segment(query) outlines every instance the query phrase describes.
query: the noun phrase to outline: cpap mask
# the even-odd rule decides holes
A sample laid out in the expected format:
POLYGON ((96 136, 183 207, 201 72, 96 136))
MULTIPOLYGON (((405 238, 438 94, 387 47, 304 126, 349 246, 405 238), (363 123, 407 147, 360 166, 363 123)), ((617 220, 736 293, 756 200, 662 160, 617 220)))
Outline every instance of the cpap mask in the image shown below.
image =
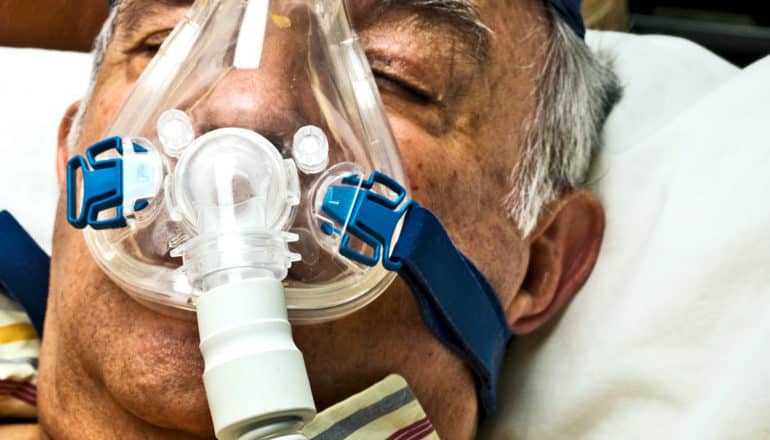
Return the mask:
POLYGON ((479 271, 458 251, 434 216, 408 198, 405 173, 367 59, 350 24, 344 0, 197 0, 151 61, 106 134, 107 138, 68 162, 68 221, 84 231, 89 250, 106 274, 136 300, 159 311, 197 319, 205 364, 204 383, 218 439, 302 438, 301 429, 316 413, 302 355, 292 341, 291 325, 329 321, 353 313, 378 297, 400 273, 418 297, 425 320, 435 335, 468 361, 482 389, 482 407, 494 408, 494 383, 510 333, 495 294, 479 271), (484 310, 468 316, 480 300, 467 292, 480 291, 484 310))
MULTIPOLYGON (((87 177, 107 168, 107 162, 95 157, 107 152, 122 159, 122 182, 117 182, 120 166, 113 162, 114 186, 84 185, 85 195, 71 211, 78 227, 91 226, 85 233, 90 250, 110 277, 138 300, 167 308, 194 311, 206 283, 205 264, 196 257, 208 245, 194 238, 250 229, 269 231, 277 253, 269 265, 278 279, 284 280, 289 315, 294 322, 322 322, 352 313, 374 299, 395 276, 380 268, 373 268, 336 255, 341 237, 326 235, 321 225, 330 223, 322 208, 325 189, 352 174, 366 176, 376 169, 405 184, 406 180, 367 59, 349 23, 344 1, 323 0, 255 1, 197 1, 144 72, 106 135, 120 137, 94 147, 70 169, 87 177), (237 114, 239 107, 227 108, 228 103, 248 99, 260 108, 252 114, 237 114), (266 92, 261 84, 250 89, 246 83, 267 84, 279 88, 266 92), (113 199, 89 191, 113 191, 113 199)), ((257 240, 252 230, 246 240, 257 240)), ((355 249, 364 253, 363 243, 355 249)))

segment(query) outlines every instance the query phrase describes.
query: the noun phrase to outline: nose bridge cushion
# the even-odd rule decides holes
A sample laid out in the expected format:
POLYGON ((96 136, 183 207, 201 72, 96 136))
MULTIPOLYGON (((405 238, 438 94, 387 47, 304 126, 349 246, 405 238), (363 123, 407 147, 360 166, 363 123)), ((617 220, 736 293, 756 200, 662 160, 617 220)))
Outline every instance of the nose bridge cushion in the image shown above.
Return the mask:
POLYGON ((217 128, 228 127, 247 128, 258 132, 271 139, 289 140, 296 130, 305 125, 324 126, 322 116, 311 86, 308 45, 312 43, 308 35, 309 20, 297 18, 304 15, 282 10, 269 13, 259 64, 256 69, 240 69, 234 68, 221 78, 204 99, 197 103, 191 111, 198 135, 217 128))
POLYGON ((296 130, 305 125, 312 123, 319 125, 319 112, 304 69, 294 63, 269 58, 259 69, 233 69, 220 79, 204 99, 195 104, 190 111, 197 135, 219 128, 235 127, 253 130, 270 139, 290 140, 296 130))

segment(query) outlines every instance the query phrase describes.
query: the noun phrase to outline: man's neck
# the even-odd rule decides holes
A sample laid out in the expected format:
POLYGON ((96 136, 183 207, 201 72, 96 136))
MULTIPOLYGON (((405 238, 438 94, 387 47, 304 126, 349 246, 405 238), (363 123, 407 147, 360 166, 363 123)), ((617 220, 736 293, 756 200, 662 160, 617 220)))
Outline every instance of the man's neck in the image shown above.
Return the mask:
MULTIPOLYGON (((417 380, 410 383, 422 407, 442 440, 467 440, 475 438, 478 425, 478 403, 472 378, 464 367, 461 371, 457 371, 452 380, 444 380, 433 383, 430 389, 422 388, 417 380)), ((451 373, 445 376, 452 377, 451 373)))
MULTIPOLYGON (((62 440, 88 438, 114 438, 118 433, 121 438, 186 439, 213 438, 208 424, 208 430, 194 433, 168 428, 175 425, 150 421, 140 417, 120 404, 103 380, 88 370, 80 359, 59 340, 62 336, 57 326, 56 313, 49 313, 46 324, 46 339, 42 349, 38 387, 38 408, 42 439, 62 440)), ((404 368, 403 374, 440 437, 445 440, 466 440, 474 438, 476 432, 478 408, 472 376, 461 363, 444 363, 441 371, 433 371, 429 380, 419 375, 426 371, 415 368, 404 368)), ((361 386, 362 389, 375 383, 372 382, 361 386)), ((448 352, 439 355, 452 356, 448 352)))
MULTIPOLYGON (((0 437, 6 439, 31 440, 37 438, 44 440, 53 440, 87 438, 113 438, 117 432, 123 438, 184 439, 195 439, 206 438, 175 430, 165 429, 142 420, 118 405, 105 389, 85 374, 78 373, 63 362, 43 367, 53 375, 42 375, 45 379, 40 382, 40 400, 39 407, 41 418, 40 431, 27 427, 19 427, 0 437)), ((453 394, 445 394, 446 390, 435 389, 428 393, 424 393, 420 401, 436 431, 443 440, 465 440, 474 438, 477 424, 475 395, 465 396, 465 392, 458 390, 453 394)))

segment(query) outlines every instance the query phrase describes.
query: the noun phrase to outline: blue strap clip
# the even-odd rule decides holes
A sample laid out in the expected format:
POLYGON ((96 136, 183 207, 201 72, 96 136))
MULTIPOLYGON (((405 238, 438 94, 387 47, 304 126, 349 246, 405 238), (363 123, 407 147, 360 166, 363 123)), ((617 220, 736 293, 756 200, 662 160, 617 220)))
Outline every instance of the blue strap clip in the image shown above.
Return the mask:
POLYGON ((374 171, 365 182, 357 175, 346 176, 342 181, 343 185, 329 186, 322 205, 323 212, 339 225, 346 225, 344 231, 326 222, 321 224, 322 231, 331 237, 335 234, 342 235, 339 253, 352 260, 368 266, 376 266, 380 260, 386 269, 397 272, 401 269, 403 263, 391 257, 391 245, 398 223, 413 204, 412 200, 406 201, 406 190, 397 182, 385 174, 374 171), (351 248, 349 239, 351 234, 372 248, 372 255, 366 255, 351 248), (395 193, 395 199, 390 199, 372 190, 376 182, 395 193))
MULTIPOLYGON (((116 136, 104 140, 86 149, 86 157, 78 155, 69 160, 67 167, 67 218, 69 223, 79 229, 89 226, 96 230, 126 227, 126 220, 123 215, 123 160, 119 158, 112 158, 97 160, 95 157, 112 150, 123 156, 122 138, 116 136), (77 170, 81 171, 83 180, 82 201, 79 212, 77 205, 78 200, 77 175, 77 170), (110 209, 115 209, 115 216, 105 219, 99 219, 99 213, 110 209)), ((149 205, 146 200, 136 201, 135 212, 145 208, 149 205)), ((139 153, 147 153, 146 149, 135 143, 132 148, 139 153)))
POLYGON ((348 258, 368 266, 375 266, 381 258, 384 268, 397 272, 409 287, 416 299, 425 324, 442 343, 456 354, 469 366, 475 377, 482 416, 492 415, 497 408, 496 392, 504 355, 512 336, 504 310, 492 285, 467 257, 455 246, 444 227, 435 215, 414 201, 407 201, 404 188, 388 176, 375 172, 363 183, 359 176, 349 176, 342 180, 342 185, 331 186, 325 195, 322 210, 340 229, 325 223, 320 224, 325 233, 342 235, 340 254, 348 258), (373 255, 364 255, 350 248, 351 234, 374 249, 373 255), (397 195, 393 200, 370 190, 375 183, 380 183, 397 195), (391 246, 394 240, 394 232, 401 222, 401 229, 397 242, 391 246))

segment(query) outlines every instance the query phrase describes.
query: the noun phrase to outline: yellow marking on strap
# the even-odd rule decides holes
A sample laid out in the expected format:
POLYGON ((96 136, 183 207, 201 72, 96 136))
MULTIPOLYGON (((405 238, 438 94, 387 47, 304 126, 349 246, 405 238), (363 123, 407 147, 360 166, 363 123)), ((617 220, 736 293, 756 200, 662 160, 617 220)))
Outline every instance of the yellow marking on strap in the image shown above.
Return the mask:
POLYGON ((2 344, 19 341, 37 339, 37 334, 33 326, 29 323, 17 323, 0 327, 0 344, 2 344))

